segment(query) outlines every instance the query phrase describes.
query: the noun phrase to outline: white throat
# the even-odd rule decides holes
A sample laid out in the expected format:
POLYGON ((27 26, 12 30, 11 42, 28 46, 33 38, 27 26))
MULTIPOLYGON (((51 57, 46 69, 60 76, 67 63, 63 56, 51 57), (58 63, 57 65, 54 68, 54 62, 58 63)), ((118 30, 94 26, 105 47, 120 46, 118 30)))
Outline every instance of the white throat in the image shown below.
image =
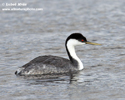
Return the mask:
POLYGON ((84 68, 83 64, 76 54, 75 50, 75 46, 78 45, 82 45, 84 44, 74 39, 70 39, 67 43, 67 48, 72 58, 74 58, 78 63, 78 69, 81 70, 84 68))

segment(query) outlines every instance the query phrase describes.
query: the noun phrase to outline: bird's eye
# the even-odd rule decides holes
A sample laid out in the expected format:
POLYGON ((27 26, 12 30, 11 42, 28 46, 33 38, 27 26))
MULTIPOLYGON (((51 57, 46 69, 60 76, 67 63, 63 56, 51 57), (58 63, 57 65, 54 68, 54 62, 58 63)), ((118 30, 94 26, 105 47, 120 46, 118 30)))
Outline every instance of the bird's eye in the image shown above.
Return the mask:
POLYGON ((82 39, 81 41, 83 42, 85 40, 82 39))

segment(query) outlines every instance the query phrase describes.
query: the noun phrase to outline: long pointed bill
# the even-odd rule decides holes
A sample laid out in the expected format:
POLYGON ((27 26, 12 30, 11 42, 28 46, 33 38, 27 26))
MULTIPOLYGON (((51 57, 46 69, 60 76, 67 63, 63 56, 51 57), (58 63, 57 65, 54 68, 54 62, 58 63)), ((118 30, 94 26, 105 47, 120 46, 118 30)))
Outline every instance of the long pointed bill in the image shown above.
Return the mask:
POLYGON ((86 42, 86 44, 97 45, 101 45, 101 44, 89 42, 86 42))

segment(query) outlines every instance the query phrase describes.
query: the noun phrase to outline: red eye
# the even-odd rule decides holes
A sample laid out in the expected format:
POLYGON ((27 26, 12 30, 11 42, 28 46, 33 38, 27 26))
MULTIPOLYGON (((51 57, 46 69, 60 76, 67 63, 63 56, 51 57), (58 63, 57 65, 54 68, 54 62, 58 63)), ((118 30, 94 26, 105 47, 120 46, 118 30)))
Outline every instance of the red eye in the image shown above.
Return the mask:
POLYGON ((82 39, 81 41, 83 42, 85 40, 82 39))

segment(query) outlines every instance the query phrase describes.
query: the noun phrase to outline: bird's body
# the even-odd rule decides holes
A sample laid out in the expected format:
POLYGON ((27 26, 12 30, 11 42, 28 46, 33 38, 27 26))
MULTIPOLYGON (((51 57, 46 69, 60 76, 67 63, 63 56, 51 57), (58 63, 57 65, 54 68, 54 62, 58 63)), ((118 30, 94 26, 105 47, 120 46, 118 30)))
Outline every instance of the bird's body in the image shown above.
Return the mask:
POLYGON ((15 73, 17 75, 25 75, 23 76, 30 75, 46 75, 51 74, 49 75, 54 74, 61 74, 65 73, 74 72, 81 70, 84 68, 83 64, 79 58, 77 56, 75 50, 75 46, 78 45, 89 44, 98 45, 100 44, 95 43, 87 42, 87 40, 82 34, 78 33, 74 33, 70 35, 66 40, 65 45, 67 53, 69 57, 69 61, 68 59, 56 56, 49 55, 41 56, 38 57, 32 60, 28 63, 19 68, 15 73))
POLYGON ((28 63, 23 66, 18 70, 20 70, 18 74, 19 75, 44 75, 53 74, 57 73, 55 74, 60 74, 67 73, 71 71, 77 71, 77 66, 73 65, 70 60, 60 57, 56 56, 48 55, 44 55, 46 56, 40 56, 32 60, 28 63))

